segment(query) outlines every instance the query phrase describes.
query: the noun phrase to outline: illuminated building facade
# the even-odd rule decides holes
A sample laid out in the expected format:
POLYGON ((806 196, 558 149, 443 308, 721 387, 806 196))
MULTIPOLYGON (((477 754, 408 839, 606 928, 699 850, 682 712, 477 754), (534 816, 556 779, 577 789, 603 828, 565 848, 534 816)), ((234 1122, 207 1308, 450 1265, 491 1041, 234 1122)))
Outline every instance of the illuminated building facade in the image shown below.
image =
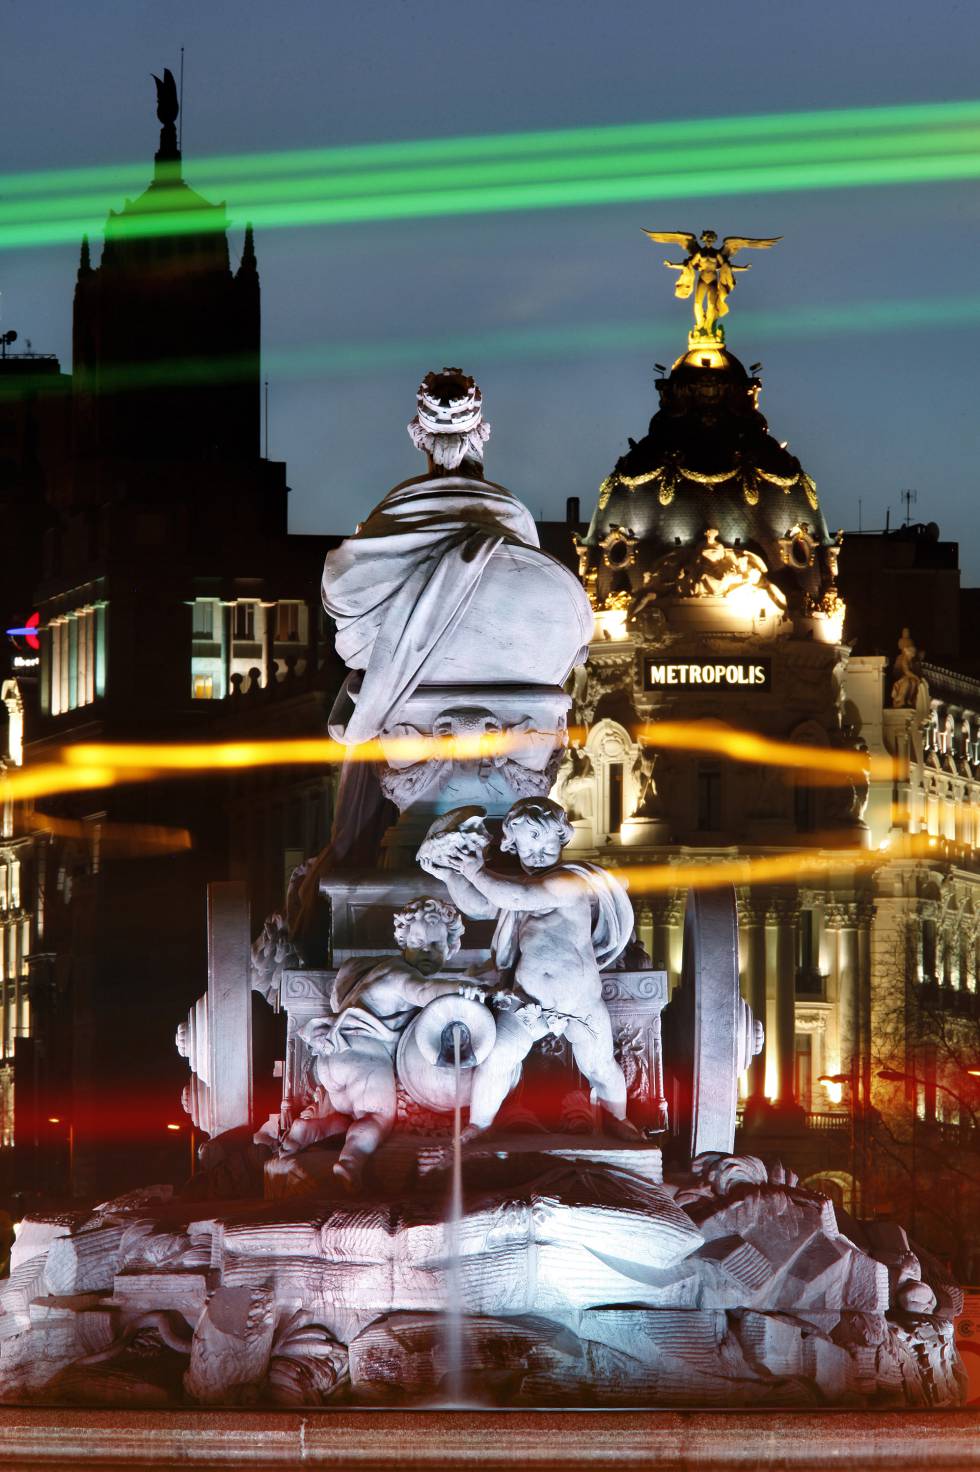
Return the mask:
POLYGON ((955 551, 927 527, 914 548, 914 529, 859 537, 851 573, 848 538, 828 532, 813 482, 787 448, 773 439, 757 406, 761 383, 720 345, 704 351, 695 344, 658 383, 660 410, 601 486, 591 525, 577 543, 580 574, 596 612, 596 637, 573 691, 579 735, 565 759, 554 794, 574 816, 578 851, 636 877, 633 895, 639 938, 676 985, 681 963, 685 882, 666 886, 663 873, 751 860, 759 882, 739 884, 742 991, 766 1026, 766 1047, 751 1066, 743 1099, 743 1149, 783 1151, 845 1202, 888 1211, 899 1188, 875 1174, 866 1127, 873 1107, 908 1136, 903 1089, 921 1125, 967 1118, 944 1090, 942 1051, 922 1033, 919 1002, 927 1002, 979 1044, 980 890, 979 682, 961 656, 956 629, 962 605, 955 551), (691 730, 711 721, 791 747, 788 766, 756 759, 725 740, 661 744, 653 722, 691 730), (907 633, 894 659, 903 624, 915 624, 920 605, 945 664, 922 662, 907 633), (823 768, 851 752, 852 775, 829 786, 823 768), (881 1065, 909 1076, 910 1083, 879 1080, 881 1065), (661 871, 652 889, 641 871, 661 871))

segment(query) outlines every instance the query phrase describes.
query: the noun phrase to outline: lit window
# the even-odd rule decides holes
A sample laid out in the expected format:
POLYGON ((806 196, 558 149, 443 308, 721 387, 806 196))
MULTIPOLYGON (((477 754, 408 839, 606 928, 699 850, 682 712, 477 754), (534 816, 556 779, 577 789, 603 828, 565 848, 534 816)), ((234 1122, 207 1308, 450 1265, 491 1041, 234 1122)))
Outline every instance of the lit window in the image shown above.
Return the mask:
POLYGON ((207 600, 197 600, 193 606, 193 638, 212 639, 214 632, 214 603, 207 600))
POLYGON ((715 832, 721 830, 721 773, 719 768, 705 764, 700 764, 697 773, 697 830, 703 832, 715 832))
POLYGON ((214 698, 213 675, 194 675, 192 693, 194 699, 209 700, 214 698))
POLYGON ((281 602, 277 605, 276 615, 275 642, 297 642, 300 637, 300 607, 299 603, 281 602))
POLYGON ((255 637, 255 605, 251 603, 237 603, 234 610, 234 636, 235 640, 253 641, 255 637))

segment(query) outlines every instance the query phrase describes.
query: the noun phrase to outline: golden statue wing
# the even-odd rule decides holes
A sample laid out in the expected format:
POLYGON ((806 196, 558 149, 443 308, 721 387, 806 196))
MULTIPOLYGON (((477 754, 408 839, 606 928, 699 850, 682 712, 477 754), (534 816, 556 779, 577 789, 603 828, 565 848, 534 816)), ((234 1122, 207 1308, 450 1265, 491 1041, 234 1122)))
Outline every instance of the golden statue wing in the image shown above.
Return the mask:
POLYGON ((752 249, 766 249, 770 248, 780 241, 783 237, 760 238, 729 236, 724 238, 721 247, 721 252, 726 258, 731 259, 737 251, 747 248, 752 249))
POLYGON ((648 230, 641 227, 651 241, 667 244, 676 244, 683 247, 690 256, 698 248, 698 237, 694 234, 686 232, 661 232, 648 230))

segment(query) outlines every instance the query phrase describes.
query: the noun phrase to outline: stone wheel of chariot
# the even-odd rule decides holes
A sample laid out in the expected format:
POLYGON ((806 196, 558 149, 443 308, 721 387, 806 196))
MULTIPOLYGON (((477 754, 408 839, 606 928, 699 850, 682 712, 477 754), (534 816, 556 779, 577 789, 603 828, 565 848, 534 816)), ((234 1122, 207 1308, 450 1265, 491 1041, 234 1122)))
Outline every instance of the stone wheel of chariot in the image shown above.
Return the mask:
POLYGON ((671 1111, 674 1133, 682 1150, 692 1158, 710 1150, 730 1155, 734 1148, 738 1078, 762 1047, 762 1030, 740 993, 737 912, 735 888, 725 887, 714 890, 688 892, 685 913, 681 983, 664 1015, 666 1069, 673 1088, 671 1111))

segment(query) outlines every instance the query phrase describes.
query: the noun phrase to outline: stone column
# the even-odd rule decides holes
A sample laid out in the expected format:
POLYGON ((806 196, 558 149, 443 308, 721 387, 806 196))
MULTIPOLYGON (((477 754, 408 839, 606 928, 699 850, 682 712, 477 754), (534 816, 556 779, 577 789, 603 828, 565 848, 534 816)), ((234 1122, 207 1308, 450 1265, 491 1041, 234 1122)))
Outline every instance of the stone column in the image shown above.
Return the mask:
POLYGON ((222 633, 222 656, 224 687, 224 696, 228 697, 232 694, 231 679, 232 639, 232 623, 233 605, 224 601, 221 605, 222 633))
MULTIPOLYGON (((764 926, 764 913, 747 897, 738 900, 738 912, 742 992, 754 1015, 766 1027, 766 940, 764 926)), ((755 1103, 761 1103, 765 1097, 765 1065, 769 1040, 767 1035, 763 1049, 751 1062, 748 1073, 748 1097, 755 1103)))
MULTIPOLYGON (((860 1026, 859 1013, 857 905, 853 902, 828 905, 825 915, 825 926, 836 933, 836 948, 835 961, 840 1062, 839 1071, 845 1074, 851 1073, 859 1052, 860 1026)), ((847 1104, 852 1107, 853 1098, 847 1104)))
POLYGON ((263 616, 262 660, 263 687, 267 689, 275 682, 275 662, 273 658, 273 638, 277 608, 276 603, 264 603, 261 605, 263 616))
POLYGON ((773 894, 766 915, 766 926, 769 943, 767 947, 769 966, 768 995, 774 999, 777 1094, 775 1106, 783 1110, 792 1110, 794 1106, 795 1032, 795 983, 797 959, 798 899, 793 891, 778 891, 773 894))

